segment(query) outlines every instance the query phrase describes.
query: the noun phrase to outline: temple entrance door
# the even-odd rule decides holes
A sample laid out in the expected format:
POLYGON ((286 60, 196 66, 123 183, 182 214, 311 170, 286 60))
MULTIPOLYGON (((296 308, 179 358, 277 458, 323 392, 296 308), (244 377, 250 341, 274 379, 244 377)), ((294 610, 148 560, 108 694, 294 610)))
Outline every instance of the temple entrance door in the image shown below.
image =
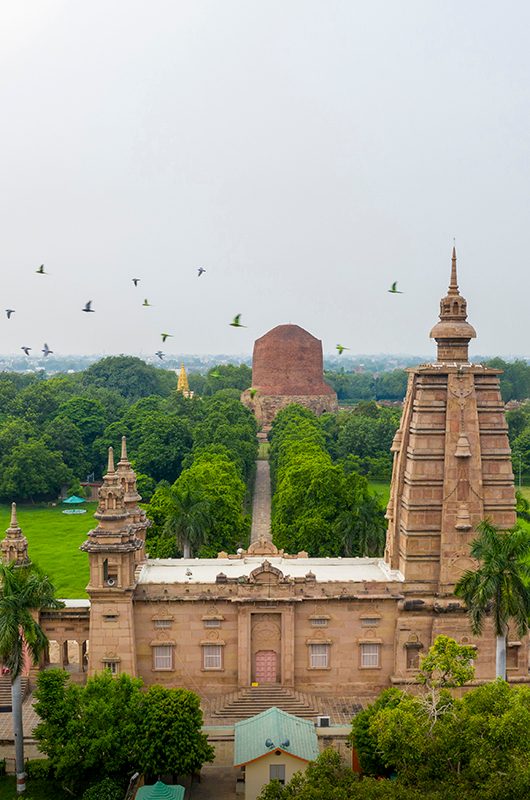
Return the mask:
POLYGON ((269 684, 277 682, 277 653, 272 650, 261 650, 256 652, 255 661, 255 680, 260 684, 269 684))

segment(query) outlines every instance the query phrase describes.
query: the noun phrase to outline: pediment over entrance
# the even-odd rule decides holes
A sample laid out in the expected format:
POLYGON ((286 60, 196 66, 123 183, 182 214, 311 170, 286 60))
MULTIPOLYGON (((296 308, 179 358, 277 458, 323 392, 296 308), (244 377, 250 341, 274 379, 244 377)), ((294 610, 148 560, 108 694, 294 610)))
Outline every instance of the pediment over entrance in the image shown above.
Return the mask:
POLYGON ((249 576, 249 583, 278 583, 284 579, 284 575, 282 571, 271 565, 269 561, 264 560, 262 564, 252 571, 249 576))

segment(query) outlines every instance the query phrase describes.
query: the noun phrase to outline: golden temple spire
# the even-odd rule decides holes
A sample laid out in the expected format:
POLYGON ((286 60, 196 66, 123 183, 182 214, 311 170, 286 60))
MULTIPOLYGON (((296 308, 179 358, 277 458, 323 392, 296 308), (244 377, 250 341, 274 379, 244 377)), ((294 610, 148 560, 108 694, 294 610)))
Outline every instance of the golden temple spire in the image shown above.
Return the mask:
POLYGON ((183 363, 181 363, 181 367, 179 373, 177 387, 177 391, 182 393, 185 397, 189 395, 189 384, 187 374, 183 363))

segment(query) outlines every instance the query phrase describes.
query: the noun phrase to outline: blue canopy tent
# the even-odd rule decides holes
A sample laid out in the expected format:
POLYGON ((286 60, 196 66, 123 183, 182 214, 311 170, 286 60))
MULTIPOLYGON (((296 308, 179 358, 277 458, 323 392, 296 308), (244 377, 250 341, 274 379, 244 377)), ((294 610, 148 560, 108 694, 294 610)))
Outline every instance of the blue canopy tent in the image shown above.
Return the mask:
MULTIPOLYGON (((87 502, 85 500, 85 499, 75 495, 71 496, 63 500, 63 504, 73 506, 87 502)), ((86 513, 86 509, 74 508, 69 508, 62 511, 62 513, 69 514, 81 514, 86 513)))

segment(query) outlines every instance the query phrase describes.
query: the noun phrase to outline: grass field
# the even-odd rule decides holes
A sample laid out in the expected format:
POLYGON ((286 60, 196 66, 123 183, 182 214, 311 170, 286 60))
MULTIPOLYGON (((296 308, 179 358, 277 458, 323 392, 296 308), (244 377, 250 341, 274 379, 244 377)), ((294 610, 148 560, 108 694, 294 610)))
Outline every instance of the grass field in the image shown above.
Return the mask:
POLYGON ((34 779, 27 779, 26 795, 17 795, 15 778, 11 776, 0 777, 0 800, 14 800, 21 797, 26 797, 30 800, 75 800, 75 796, 65 792, 57 783, 34 779))
POLYGON ((390 494, 390 483, 384 482, 373 481, 369 481, 370 489, 380 497, 382 504, 385 508, 388 503, 389 498, 390 494))
MULTIPOLYGON (((63 514, 61 506, 53 507, 34 505, 17 505, 18 522, 28 540, 30 559, 48 573, 54 584, 59 598, 81 598, 88 597, 85 590, 89 575, 87 555, 79 550, 89 530, 95 527, 96 522, 93 517, 97 503, 86 503, 87 514, 69 515, 63 514)), ((1 504, 0 509, 0 533, 9 526, 11 506, 1 504)))

